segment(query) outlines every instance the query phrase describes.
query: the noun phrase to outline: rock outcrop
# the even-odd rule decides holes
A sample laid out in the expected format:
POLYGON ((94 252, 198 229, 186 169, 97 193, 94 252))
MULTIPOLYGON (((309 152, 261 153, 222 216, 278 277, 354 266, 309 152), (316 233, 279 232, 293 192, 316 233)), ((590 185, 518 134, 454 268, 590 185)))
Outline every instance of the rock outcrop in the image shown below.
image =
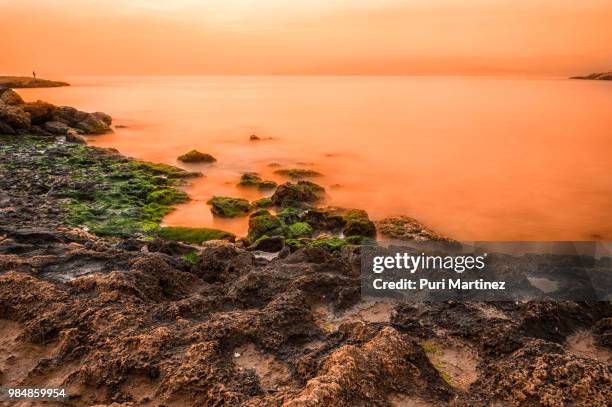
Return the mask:
POLYGON ((593 73, 588 75, 580 76, 576 76, 569 78, 572 79, 593 80, 612 80, 612 71, 608 72, 596 73, 593 73))
POLYGON ((0 134, 23 134, 30 133, 42 135, 65 135, 69 133, 80 134, 100 134, 112 132, 111 126, 112 118, 103 112, 88 113, 66 106, 58 106, 42 101, 26 102, 15 92, 11 89, 5 88, 0 88, 0 134))
POLYGON ((35 88, 52 87, 56 87, 69 86, 69 83, 60 81, 54 81, 30 77, 8 76, 0 76, 0 87, 13 88, 35 88))

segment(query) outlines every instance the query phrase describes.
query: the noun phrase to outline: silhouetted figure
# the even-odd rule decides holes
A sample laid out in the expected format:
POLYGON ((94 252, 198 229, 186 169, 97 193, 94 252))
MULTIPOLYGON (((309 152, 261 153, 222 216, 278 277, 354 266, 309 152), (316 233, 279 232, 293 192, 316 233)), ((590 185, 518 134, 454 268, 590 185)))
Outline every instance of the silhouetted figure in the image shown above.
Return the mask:
POLYGON ((35 80, 36 78, 36 72, 34 71, 32 71, 32 75, 35 80))

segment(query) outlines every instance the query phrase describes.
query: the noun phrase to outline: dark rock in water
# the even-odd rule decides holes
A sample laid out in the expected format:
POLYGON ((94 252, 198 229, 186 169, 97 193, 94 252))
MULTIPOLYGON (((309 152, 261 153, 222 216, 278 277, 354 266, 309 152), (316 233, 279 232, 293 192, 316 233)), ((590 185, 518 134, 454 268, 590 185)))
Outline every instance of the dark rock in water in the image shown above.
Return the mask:
POLYGON ((250 140, 251 141, 257 141, 262 140, 257 135, 253 134, 252 135, 251 134, 249 138, 250 140))
POLYGON ((416 220, 407 216, 398 216, 394 217, 391 217, 375 222, 379 233, 384 236, 399 240, 426 240, 449 241, 452 240, 439 234, 431 230, 416 220))
POLYGON ((21 96, 11 89, 5 88, 0 88, 0 104, 11 105, 20 105, 25 103, 21 96))
POLYGON ((80 111, 72 107, 64 106, 60 106, 55 109, 54 114, 54 120, 62 122, 76 129, 85 134, 102 134, 112 132, 112 128, 102 120, 90 113, 80 111))
POLYGON ((273 215, 268 210, 259 210, 251 214, 249 221, 249 229, 247 238, 252 242, 255 242, 263 237, 284 236, 287 231, 286 227, 279 218, 273 215))
POLYGON ((101 120, 103 122, 107 125, 110 126, 112 123, 112 117, 109 115, 103 112, 93 112, 91 115, 97 119, 101 120))
POLYGON ((71 133, 73 132, 68 132, 66 135, 66 141, 70 143, 80 144, 84 145, 88 143, 87 142, 84 137, 77 134, 71 133))
POLYGON ((35 125, 39 125, 51 120, 53 120, 53 117, 56 110, 56 106, 46 102, 38 100, 40 101, 26 103, 22 107, 24 111, 30 114, 31 120, 31 124, 35 125))
POLYGON ((279 186, 271 198, 275 205, 282 207, 299 207, 317 202, 323 197, 325 190, 324 188, 314 183, 307 181, 300 181, 296 184, 288 182, 279 186))
POLYGON ((252 202, 252 206, 255 208, 268 208, 274 205, 271 199, 269 198, 261 198, 252 202))
POLYGON ((374 222, 371 221, 366 211, 357 209, 351 209, 344 215, 345 225, 343 230, 344 236, 360 236, 372 238, 376 237, 376 228, 374 222))
POLYGON ((295 169, 283 169, 274 171, 274 173, 283 176, 298 180, 299 179, 309 178, 322 176, 322 174, 318 172, 313 170, 307 169, 293 168, 295 169))
POLYGON ((569 78, 572 79, 593 80, 612 80, 612 71, 608 72, 598 73, 593 73, 588 75, 582 76, 576 76, 569 78))
POLYGON ((321 208, 311 208, 304 212, 303 220, 309 223, 315 230, 324 231, 338 231, 344 227, 345 221, 341 215, 332 210, 321 208))
POLYGON ((255 187, 262 190, 272 189, 276 188, 277 184, 276 182, 268 180, 264 180, 256 173, 248 172, 250 173, 243 173, 237 186, 246 187, 255 187))
POLYGON ((214 197, 206 202, 211 206, 211 212, 217 216, 230 218, 247 215, 250 212, 251 208, 249 201, 239 198, 226 197, 218 196, 219 197, 214 197))
POLYGON ((214 157, 209 154, 205 153, 196 150, 192 150, 176 158, 180 161, 188 163, 199 163, 203 162, 206 163, 211 163, 217 161, 214 157))
POLYGON ((259 239, 252 245, 246 249, 252 251, 258 250, 257 251, 271 252, 272 253, 278 252, 283 249, 284 245, 285 238, 282 236, 274 236, 270 237, 263 237, 259 239))

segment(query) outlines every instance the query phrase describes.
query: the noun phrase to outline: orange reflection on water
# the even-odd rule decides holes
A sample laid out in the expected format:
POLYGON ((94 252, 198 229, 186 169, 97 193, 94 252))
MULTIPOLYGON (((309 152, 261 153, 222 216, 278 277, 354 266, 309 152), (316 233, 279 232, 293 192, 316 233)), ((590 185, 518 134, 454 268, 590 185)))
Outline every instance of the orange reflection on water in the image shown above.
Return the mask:
POLYGON ((203 171, 207 177, 196 180, 186 189, 194 201, 180 206, 164 220, 167 225, 209 226, 245 234, 248 219, 224 220, 213 217, 204 201, 215 195, 241 196, 251 200, 264 196, 261 192, 235 188, 241 173, 250 170, 281 182, 268 165, 275 161, 287 167, 313 168, 325 175, 316 181, 327 188, 329 205, 365 208, 374 219, 397 214, 411 215, 443 233, 464 240, 535 240, 612 239, 611 198, 612 84, 558 79, 527 79, 448 77, 101 77, 72 79, 75 86, 65 88, 20 90, 26 100, 40 99, 92 111, 101 110, 112 114, 115 123, 129 126, 109 135, 89 137, 91 144, 118 148, 122 153, 147 160, 177 165, 176 156, 194 148, 217 157, 218 163, 185 167, 203 171), (249 142, 250 133, 273 139, 249 142))

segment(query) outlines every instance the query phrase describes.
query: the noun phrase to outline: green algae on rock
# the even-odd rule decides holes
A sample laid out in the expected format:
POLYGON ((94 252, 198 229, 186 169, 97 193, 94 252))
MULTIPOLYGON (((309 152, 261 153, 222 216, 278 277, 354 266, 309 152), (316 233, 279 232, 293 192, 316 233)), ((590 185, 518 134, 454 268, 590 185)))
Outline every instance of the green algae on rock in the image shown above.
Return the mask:
POLYGON ((269 208, 273 206, 274 205, 271 199, 269 198, 260 198, 260 199, 253 201, 252 204, 253 208, 269 208))
POLYGON ((22 194, 41 197, 41 201, 31 202, 40 217, 46 212, 52 213, 54 219, 49 222, 86 228, 97 235, 124 236, 152 233, 158 228, 162 218, 173 210, 171 205, 186 201, 187 195, 176 187, 185 183, 185 178, 194 175, 178 168, 129 159, 118 154, 116 150, 91 147, 75 144, 58 143, 47 137, 23 136, 2 137, 0 155, 7 164, 0 167, 0 175, 9 182, 16 197, 22 194))
POLYGON ((431 230, 413 218, 406 216, 397 216, 393 217, 389 217, 376 222, 377 229, 381 235, 394 239, 410 241, 411 240, 423 240, 446 241, 452 241, 452 239, 439 234, 431 230))
POLYGON ((289 234, 292 238, 311 237, 313 233, 313 229, 308 223, 304 222, 297 222, 289 225, 289 234))
POLYGON ((177 241, 197 245, 210 240, 228 240, 233 242, 235 240, 235 236, 231 233, 215 229, 207 228, 201 228, 181 227, 175 226, 173 227, 164 227, 159 229, 158 234, 162 239, 177 241))
POLYGON ((343 230, 344 236, 362 236, 372 238, 376 237, 376 228, 374 222, 371 221, 366 211, 358 209, 351 209, 344 214, 345 225, 343 230))
POLYGON ((205 153, 199 151, 194 149, 178 157, 177 160, 187 163, 211 163, 217 161, 212 155, 205 153))
POLYGON ((323 176, 322 174, 316 171, 308 169, 290 168, 292 169, 281 169, 274 171, 274 173, 283 176, 298 180, 300 179, 323 176))
POLYGON ((211 212, 215 215, 230 218, 247 215, 252 209, 248 200, 240 198, 227 197, 221 196, 215 196, 207 201, 207 204, 211 205, 211 212))
POLYGON ((277 187, 277 183, 273 181, 269 180, 263 180, 258 174, 249 172, 250 173, 243 173, 237 186, 244 187, 253 187, 257 188, 261 190, 268 190, 273 189, 277 187))
POLYGON ((263 209, 255 212, 249 217, 249 229, 247 237, 250 242, 255 242, 265 236, 269 237, 276 236, 285 236, 287 232, 287 228, 281 220, 277 216, 273 215, 268 211, 263 209))
POLYGON ((325 192, 324 188, 310 181, 299 181, 295 184, 289 182, 279 185, 275 192, 271 198, 275 205, 283 208, 286 207, 300 207, 314 203, 322 199, 325 192))

